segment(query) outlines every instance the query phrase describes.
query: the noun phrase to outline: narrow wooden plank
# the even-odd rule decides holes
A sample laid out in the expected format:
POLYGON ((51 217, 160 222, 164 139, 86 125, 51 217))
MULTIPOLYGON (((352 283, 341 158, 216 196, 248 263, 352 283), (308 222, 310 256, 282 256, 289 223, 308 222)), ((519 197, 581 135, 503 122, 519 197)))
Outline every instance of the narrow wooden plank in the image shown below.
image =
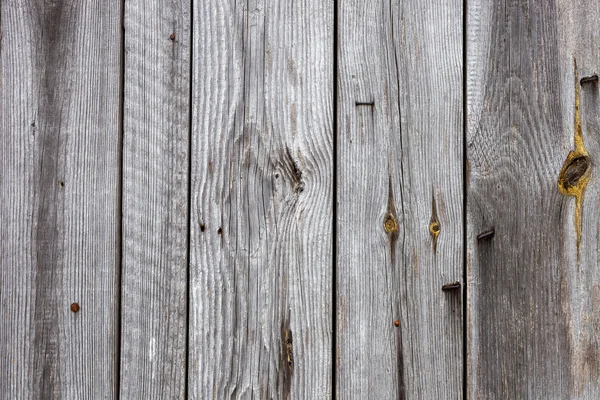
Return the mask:
POLYGON ((125 399, 157 399, 184 398, 186 377, 187 299, 187 260, 189 112, 191 17, 191 2, 187 0, 154 0, 142 2, 126 1, 124 18, 125 44, 123 217, 123 245, 121 363, 121 397, 125 399))
POLYGON ((332 145, 333 1, 309 0, 301 2, 252 0, 248 1, 194 1, 193 24, 193 129, 192 143, 191 260, 189 390, 191 398, 326 398, 331 396, 332 262, 332 188, 333 166, 332 145))
POLYGON ((475 0, 468 2, 468 157, 470 172, 468 195, 468 333, 468 398, 495 398, 596 399, 600 397, 600 349, 598 335, 600 324, 600 271, 598 267, 598 229, 599 183, 594 164, 600 155, 598 82, 591 80, 580 85, 579 80, 599 72, 600 33, 597 28, 600 6, 589 2, 560 0, 528 3, 475 0), (494 229, 494 235, 477 238, 480 232, 494 229))
POLYGON ((339 12, 338 183, 338 284, 337 393, 339 398, 407 399, 457 399, 462 397, 462 317, 461 284, 463 272, 462 85, 462 1, 423 0, 366 2, 359 0, 341 1, 339 12))
POLYGON ((121 33, 119 4, 92 0, 70 0, 47 2, 28 0, 2 0, 0 7, 0 128, 3 146, 0 177, 0 224, 2 228, 0 245, 0 391, 6 399, 40 399, 115 398, 117 383, 116 337, 117 308, 119 151, 119 85, 121 33))

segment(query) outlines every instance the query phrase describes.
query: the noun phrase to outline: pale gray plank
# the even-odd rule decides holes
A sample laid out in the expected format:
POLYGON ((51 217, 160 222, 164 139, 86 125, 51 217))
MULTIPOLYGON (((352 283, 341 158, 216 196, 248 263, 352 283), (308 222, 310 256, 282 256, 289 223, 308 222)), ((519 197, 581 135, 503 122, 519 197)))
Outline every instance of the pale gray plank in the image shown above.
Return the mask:
POLYGON ((8 399, 91 399, 114 398, 117 384, 117 279, 118 265, 119 91, 121 24, 119 3, 90 0, 70 0, 47 2, 28 0, 1 0, 0 107, 0 128, 3 146, 0 179, 0 319, 0 397, 8 399), (79 303, 79 312, 71 312, 71 303, 79 303))
POLYGON ((441 291, 444 284, 462 281, 463 267, 462 15, 462 1, 428 0, 366 2, 359 0, 340 1, 339 17, 338 178, 338 284, 337 389, 338 398, 409 399, 459 399, 462 395, 462 289, 441 291))
POLYGON ((333 2, 317 0, 299 2, 279 1, 209 1, 194 1, 193 24, 193 104, 191 232, 191 261, 189 391, 191 398, 326 398, 331 396, 332 262, 332 187, 333 167, 332 144, 333 2))
POLYGON ((559 0, 527 3, 474 0, 468 3, 468 159, 470 166, 468 197, 468 302, 469 308, 468 387, 469 399, 490 398, 596 399, 600 397, 600 292, 598 203, 600 199, 599 182, 595 167, 600 152, 598 83, 579 84, 578 79, 599 72, 600 33, 598 29, 600 6, 592 2, 559 0), (561 171, 571 151, 584 158, 567 173, 573 186, 561 191, 559 183, 561 171), (579 96, 582 142, 578 144, 576 100, 579 96), (476 235, 493 227, 496 234, 478 240, 476 235), (576 194, 578 190, 582 193, 579 219, 576 194))
POLYGON ((121 397, 128 399, 184 398, 186 374, 187 297, 188 150, 189 146, 189 90, 190 84, 191 2, 187 0, 153 0, 142 2, 126 1, 124 18, 125 42, 123 217, 122 329, 121 338, 121 397))

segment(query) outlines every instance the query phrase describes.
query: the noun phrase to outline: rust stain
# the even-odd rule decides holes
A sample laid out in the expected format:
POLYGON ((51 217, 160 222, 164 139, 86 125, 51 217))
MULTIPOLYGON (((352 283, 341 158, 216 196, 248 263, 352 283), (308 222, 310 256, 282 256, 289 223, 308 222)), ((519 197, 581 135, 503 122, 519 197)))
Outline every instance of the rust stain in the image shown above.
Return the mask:
POLYGON ((435 197, 432 190, 432 213, 429 225, 429 230, 432 241, 433 251, 435 255, 437 251, 437 241, 441 230, 441 226, 437 214, 437 209, 435 197))
POLYGON ((587 150, 584 145, 580 110, 580 90, 576 60, 574 58, 575 96, 574 125, 574 143, 575 149, 570 151, 564 163, 559 176, 558 183, 558 189, 563 195, 575 197, 576 201, 575 214, 575 227, 577 238, 577 257, 578 263, 580 258, 580 247, 582 231, 582 218, 583 200, 586 187, 589 182, 591 170, 591 159, 587 150))

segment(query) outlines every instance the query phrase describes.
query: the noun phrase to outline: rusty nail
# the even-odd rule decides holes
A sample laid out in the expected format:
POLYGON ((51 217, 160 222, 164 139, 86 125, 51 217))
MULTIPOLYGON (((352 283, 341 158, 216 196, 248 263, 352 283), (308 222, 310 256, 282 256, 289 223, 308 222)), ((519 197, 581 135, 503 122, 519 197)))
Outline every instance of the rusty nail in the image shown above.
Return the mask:
POLYGON ((443 285, 442 287, 442 291, 449 291, 456 290, 460 289, 461 285, 460 282, 456 281, 457 282, 448 283, 443 285))
POLYGON ((395 320, 394 323, 394 324, 397 328, 400 324, 399 320, 395 320))
POLYGON ((72 303, 70 307, 71 311, 75 313, 77 313, 80 309, 80 307, 78 303, 72 303))
POLYGON ((599 78, 598 77, 595 73, 594 75, 587 77, 583 77, 580 81, 580 85, 582 85, 589 82, 597 82, 599 78))
POLYGON ((495 234, 495 230, 493 227, 492 229, 485 231, 477 235, 477 240, 491 239, 494 235, 495 234))
POLYGON ((173 32, 170 36, 171 41, 172 40, 175 40, 175 35, 173 32))

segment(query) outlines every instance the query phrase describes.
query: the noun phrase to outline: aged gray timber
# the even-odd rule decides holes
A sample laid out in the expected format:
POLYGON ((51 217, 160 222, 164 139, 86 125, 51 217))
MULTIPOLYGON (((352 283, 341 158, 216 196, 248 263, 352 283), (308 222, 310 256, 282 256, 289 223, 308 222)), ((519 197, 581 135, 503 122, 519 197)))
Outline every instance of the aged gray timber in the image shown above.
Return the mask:
POLYGON ((333 114, 333 2, 318 0, 297 1, 194 1, 193 22, 193 108, 191 211, 191 266, 189 373, 189 393, 191 398, 326 398, 331 396, 332 288, 333 114))
POLYGON ((338 176, 337 353, 337 393, 340 398, 407 399, 460 399, 462 394, 462 293, 463 258, 462 43, 462 1, 428 0, 365 2, 361 0, 340 1, 339 18, 338 176))
POLYGON ((124 30, 125 34, 123 218, 122 324, 121 343, 121 397, 125 399, 157 399, 184 398, 186 374, 187 298, 187 257, 189 112, 191 17, 191 1, 152 0, 143 2, 125 1, 124 30))
POLYGON ((600 183, 596 168, 600 154, 598 82, 590 77, 599 72, 600 34, 598 30, 600 7, 594 2, 560 0, 527 3, 473 0, 468 2, 467 86, 468 100, 468 160, 470 167, 468 186, 468 392, 471 399, 487 398, 596 399, 600 397, 600 288, 598 211, 600 183), (477 236, 483 231, 492 230, 495 235, 477 236))
POLYGON ((8 399, 40 399, 115 398, 117 383, 117 309, 119 157, 119 103, 121 16, 120 3, 91 0, 36 1, 32 0, 2 0, 0 14, 0 131, 3 149, 0 177, 0 223, 2 230, 0 251, 0 397, 8 399))

